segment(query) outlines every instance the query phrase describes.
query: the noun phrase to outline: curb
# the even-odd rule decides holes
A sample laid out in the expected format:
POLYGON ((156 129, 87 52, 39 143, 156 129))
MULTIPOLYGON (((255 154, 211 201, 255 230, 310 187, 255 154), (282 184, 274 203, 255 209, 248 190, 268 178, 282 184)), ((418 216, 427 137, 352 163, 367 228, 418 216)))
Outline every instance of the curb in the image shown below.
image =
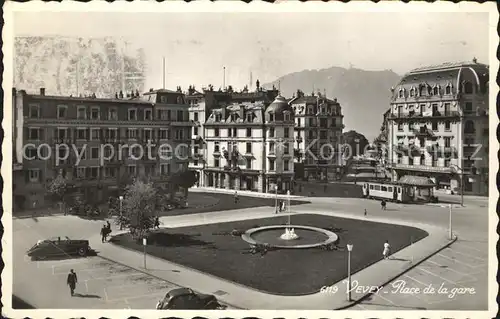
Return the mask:
MULTIPOLYGON (((392 277, 388 280, 383 283, 382 286, 384 286, 389 283, 396 279, 402 275, 413 269, 422 263, 450 246, 458 240, 458 236, 453 236, 455 237, 442 247, 418 262, 413 264, 402 272, 397 274, 397 275, 392 277)), ((333 309, 336 310, 344 310, 349 308, 358 304, 367 298, 375 294, 376 293, 367 293, 367 294, 361 297, 356 300, 350 302, 348 305, 333 309)))
MULTIPOLYGON (((145 270, 138 267, 130 266, 118 261, 116 261, 110 258, 99 255, 96 256, 100 258, 114 263, 115 263, 134 270, 144 274, 162 281, 173 285, 178 287, 182 287, 180 285, 160 277, 156 275, 150 273, 145 270)), ((222 300, 222 299, 218 298, 218 300, 221 300, 224 304, 236 309, 242 310, 246 310, 243 308, 237 307, 222 300)), ((120 246, 118 246, 118 247, 132 251, 137 252, 137 251, 132 249, 120 246)), ((194 289, 190 288, 191 289, 195 292, 200 293, 194 289)), ((148 256, 151 257, 157 258, 157 257, 150 255, 148 256)), ((181 264, 180 267, 184 267, 181 264)))

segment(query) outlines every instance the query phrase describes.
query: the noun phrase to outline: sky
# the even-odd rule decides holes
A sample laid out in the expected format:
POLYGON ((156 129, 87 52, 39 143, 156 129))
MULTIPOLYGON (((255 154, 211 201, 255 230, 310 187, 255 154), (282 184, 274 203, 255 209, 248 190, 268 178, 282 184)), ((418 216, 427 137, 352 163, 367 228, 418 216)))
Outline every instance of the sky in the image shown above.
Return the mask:
POLYGON ((119 37, 131 42, 131 47, 143 48, 147 58, 146 87, 162 87, 162 58, 166 60, 165 76, 168 89, 193 84, 199 87, 213 84, 216 88, 223 83, 223 67, 226 67, 226 83, 240 88, 249 83, 250 73, 262 83, 271 82, 281 76, 306 69, 321 69, 333 66, 361 68, 367 70, 392 70, 401 75, 413 68, 450 61, 471 61, 474 56, 481 62, 488 63, 489 56, 488 17, 487 13, 463 13, 379 12, 361 13, 357 12, 291 13, 150 13, 46 12, 42 13, 16 12, 14 18, 14 34, 20 36, 32 36, 119 37))

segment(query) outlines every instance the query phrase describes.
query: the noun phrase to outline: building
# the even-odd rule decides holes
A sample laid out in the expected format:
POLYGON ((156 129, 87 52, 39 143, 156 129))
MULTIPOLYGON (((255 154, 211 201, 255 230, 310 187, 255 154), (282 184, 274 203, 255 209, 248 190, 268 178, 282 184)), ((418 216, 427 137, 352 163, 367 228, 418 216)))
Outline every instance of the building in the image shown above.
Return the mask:
POLYGON ((306 96, 302 91, 298 90, 295 97, 290 100, 290 104, 294 111, 295 117, 295 161, 304 165, 296 165, 300 168, 296 171, 297 175, 306 179, 331 180, 336 180, 342 175, 343 161, 339 147, 343 144, 342 137, 343 128, 344 128, 341 106, 336 99, 331 100, 319 93, 306 96))
POLYGON ((382 167, 386 167, 388 163, 389 156, 388 155, 388 141, 389 123, 389 118, 391 114, 391 109, 388 109, 383 115, 383 121, 381 126, 379 135, 375 139, 373 144, 374 144, 379 162, 382 167))
POLYGON ((389 160, 392 165, 393 180, 397 181, 405 175, 428 177, 436 183, 438 188, 450 188, 454 191, 460 191, 462 187, 462 175, 464 193, 488 195, 488 155, 489 149, 488 104, 489 66, 478 62, 475 58, 472 62, 450 63, 415 69, 405 75, 397 86, 392 89, 391 112, 389 118, 389 160))
POLYGON ((191 155, 189 161, 189 169, 195 172, 198 180, 198 185, 204 185, 204 176, 203 171, 205 164, 205 133, 204 126, 207 116, 205 98, 205 94, 197 91, 194 86, 190 86, 185 97, 186 102, 189 106, 189 119, 192 123, 191 140, 192 140, 191 155))
POLYGON ((257 80, 256 91, 250 93, 246 88, 241 92, 233 92, 230 88, 222 94, 215 94, 211 90, 205 91, 205 99, 208 117, 204 125, 206 146, 206 162, 204 170, 204 186, 240 190, 249 190, 263 192, 274 191, 276 184, 278 192, 284 192, 293 188, 293 140, 294 114, 286 99, 278 95, 278 90, 265 90, 260 87, 257 80))
POLYGON ((15 194, 32 208, 45 206, 45 188, 58 174, 62 174, 72 184, 88 199, 97 202, 101 202, 111 196, 117 196, 118 186, 129 182, 134 176, 146 176, 159 183, 165 182, 171 173, 187 169, 191 134, 191 124, 189 120, 188 109, 183 92, 166 90, 151 90, 141 96, 138 91, 125 96, 121 93, 110 99, 91 97, 67 97, 46 95, 43 87, 38 94, 28 94, 24 91, 16 91, 15 106, 18 121, 16 139, 16 158, 21 160, 25 184, 21 190, 17 186, 15 194))

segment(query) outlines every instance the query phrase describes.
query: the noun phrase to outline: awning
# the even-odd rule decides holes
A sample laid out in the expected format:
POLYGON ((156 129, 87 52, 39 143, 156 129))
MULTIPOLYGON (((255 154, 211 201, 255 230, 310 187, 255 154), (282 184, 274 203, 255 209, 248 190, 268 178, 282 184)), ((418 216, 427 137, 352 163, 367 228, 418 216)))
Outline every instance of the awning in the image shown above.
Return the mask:
POLYGON ((414 186, 427 187, 433 187, 437 185, 429 178, 420 176, 405 175, 399 179, 398 184, 410 185, 414 186))

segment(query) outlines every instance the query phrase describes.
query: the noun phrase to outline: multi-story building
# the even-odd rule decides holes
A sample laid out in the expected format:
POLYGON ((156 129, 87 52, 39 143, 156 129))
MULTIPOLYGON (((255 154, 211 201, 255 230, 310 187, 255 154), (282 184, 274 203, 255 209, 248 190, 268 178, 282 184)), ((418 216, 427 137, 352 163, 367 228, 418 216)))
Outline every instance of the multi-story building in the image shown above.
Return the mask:
POLYGON ((314 178, 321 180, 334 180, 340 177, 342 173, 343 161, 340 151, 340 147, 343 143, 342 138, 342 132, 344 127, 341 106, 336 99, 329 99, 319 93, 306 96, 300 89, 293 98, 289 102, 294 111, 295 117, 295 159, 298 163, 303 162, 303 172, 300 173, 305 179, 314 178))
POLYGON ((388 109, 383 115, 383 121, 381 126, 379 135, 375 139, 373 144, 374 144, 377 156, 377 159, 382 167, 386 167, 388 163, 388 142, 389 122, 389 118, 391 114, 391 109, 388 109))
POLYGON ((206 120, 207 113, 206 110, 205 95, 194 88, 194 86, 190 86, 186 95, 186 102, 189 106, 189 119, 192 124, 192 130, 191 135, 192 143, 191 154, 189 164, 189 169, 195 172, 198 180, 198 185, 204 185, 204 176, 203 171, 205 164, 205 137, 204 124, 206 120))
POLYGON ((389 157, 393 170, 393 180, 397 182, 403 175, 430 177, 440 187, 449 187, 455 191, 460 191, 463 185, 464 193, 488 195, 488 154, 489 150, 488 101, 489 69, 488 65, 478 63, 475 58, 472 62, 451 63, 415 69, 405 75, 397 86, 393 89, 389 130, 389 157))
POLYGON ((114 99, 53 96, 46 95, 43 87, 38 94, 28 94, 24 91, 17 92, 15 106, 18 121, 16 147, 16 158, 22 160, 25 185, 21 191, 26 203, 31 207, 44 206, 46 185, 59 174, 63 175, 88 198, 99 202, 113 195, 117 186, 135 176, 148 176, 158 183, 165 181, 170 173, 187 169, 191 134, 191 124, 188 113, 188 106, 185 102, 183 92, 166 90, 152 90, 140 96, 139 91, 125 96, 121 93, 116 95, 114 99))
POLYGON ((279 192, 284 192, 293 188, 293 136, 294 118, 293 111, 285 99, 278 95, 278 90, 262 90, 257 81, 257 90, 253 92, 226 92, 229 98, 219 98, 225 102, 214 103, 213 98, 207 99, 211 92, 205 92, 206 103, 211 105, 207 119, 205 123, 206 159, 204 185, 210 187, 250 190, 262 192, 273 191, 276 184, 279 192))

